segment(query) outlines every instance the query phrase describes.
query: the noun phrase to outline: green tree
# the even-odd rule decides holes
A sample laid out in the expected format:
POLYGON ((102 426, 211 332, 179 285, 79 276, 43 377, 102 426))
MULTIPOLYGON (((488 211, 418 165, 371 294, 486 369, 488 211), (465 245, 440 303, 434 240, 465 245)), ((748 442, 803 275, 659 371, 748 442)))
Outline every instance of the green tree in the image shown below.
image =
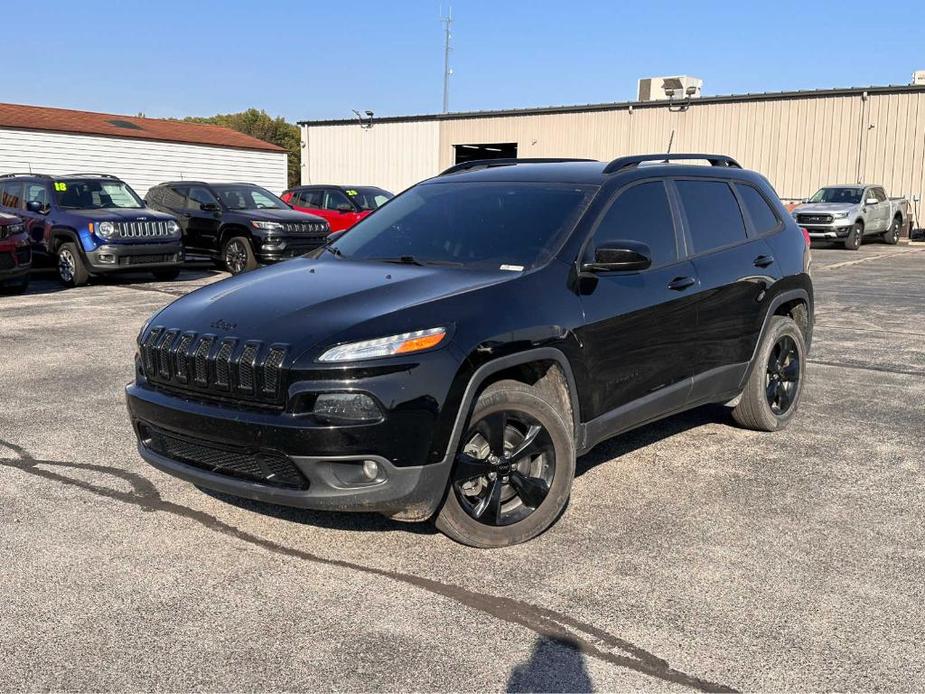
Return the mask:
POLYGON ((288 186, 294 186, 300 184, 301 145, 299 128, 280 117, 273 118, 261 109, 252 108, 242 112, 230 114, 220 114, 209 117, 190 117, 183 119, 191 122, 211 124, 226 127, 277 145, 287 150, 288 156, 288 186))

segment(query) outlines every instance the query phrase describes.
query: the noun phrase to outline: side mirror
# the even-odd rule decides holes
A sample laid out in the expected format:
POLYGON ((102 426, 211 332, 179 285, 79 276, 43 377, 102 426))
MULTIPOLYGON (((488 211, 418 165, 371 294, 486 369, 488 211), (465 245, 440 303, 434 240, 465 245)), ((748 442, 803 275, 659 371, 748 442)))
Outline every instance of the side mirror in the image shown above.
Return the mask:
POLYGON ((345 213, 353 212, 354 208, 349 204, 345 203, 337 206, 336 208, 338 212, 345 213))
POLYGON ((210 212, 218 212, 222 210, 219 204, 212 202, 214 203, 201 203, 199 208, 203 211, 210 212))
POLYGON ((870 197, 865 200, 865 204, 868 205, 875 205, 880 201, 875 197, 870 197))
POLYGON ((651 266, 651 249, 645 244, 640 242, 627 240, 617 240, 596 248, 593 262, 582 264, 582 270, 589 272, 626 271, 638 271, 643 270, 651 266))
POLYGON ((31 200, 26 203, 26 210, 35 213, 44 213, 46 210, 46 206, 39 201, 35 200, 31 200))

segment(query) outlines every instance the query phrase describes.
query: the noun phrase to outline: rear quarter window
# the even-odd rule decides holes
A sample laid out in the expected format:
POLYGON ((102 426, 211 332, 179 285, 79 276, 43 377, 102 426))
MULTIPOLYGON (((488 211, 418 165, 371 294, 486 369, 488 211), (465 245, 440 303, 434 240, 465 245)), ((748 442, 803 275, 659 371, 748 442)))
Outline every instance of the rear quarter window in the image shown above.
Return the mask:
POLYGON ((759 191, 747 184, 736 184, 736 188, 743 202, 756 233, 763 234, 774 230, 780 223, 780 219, 759 191))

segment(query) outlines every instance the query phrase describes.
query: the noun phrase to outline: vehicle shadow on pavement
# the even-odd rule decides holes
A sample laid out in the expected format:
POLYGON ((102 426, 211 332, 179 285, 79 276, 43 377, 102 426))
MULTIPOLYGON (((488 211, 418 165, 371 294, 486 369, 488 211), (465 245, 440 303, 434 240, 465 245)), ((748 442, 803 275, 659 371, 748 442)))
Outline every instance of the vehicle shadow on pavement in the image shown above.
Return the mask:
POLYGON ((515 667, 512 671, 506 687, 506 692, 594 692, 593 685, 585 665, 585 656, 581 653, 579 644, 567 638, 542 636, 536 640, 533 652, 529 661, 515 667))
POLYGON ((432 535, 438 533, 432 523, 400 522, 376 513, 319 511, 289 507, 238 497, 196 486, 198 490, 211 497, 242 509, 285 521, 337 530, 380 532, 390 530, 407 532, 415 534, 432 535))
POLYGON ((639 428, 600 443, 589 452, 577 459, 575 474, 576 478, 601 464, 694 428, 712 423, 725 424, 733 427, 737 427, 731 415, 731 410, 723 405, 707 405, 681 413, 639 428))
MULTIPOLYGON (((154 279, 150 273, 144 272, 92 277, 88 286, 119 286, 128 288, 155 291, 164 291, 160 288, 165 284, 182 286, 185 282, 203 280, 222 274, 220 270, 213 267, 189 267, 185 266, 177 279, 166 282, 160 282, 154 279)), ((30 286, 24 295, 54 294, 64 291, 75 291, 61 283, 54 269, 50 268, 41 268, 32 271, 30 286)), ((175 292, 176 296, 181 296, 189 291, 185 290, 175 292)), ((5 295, 0 291, 0 297, 5 295)))

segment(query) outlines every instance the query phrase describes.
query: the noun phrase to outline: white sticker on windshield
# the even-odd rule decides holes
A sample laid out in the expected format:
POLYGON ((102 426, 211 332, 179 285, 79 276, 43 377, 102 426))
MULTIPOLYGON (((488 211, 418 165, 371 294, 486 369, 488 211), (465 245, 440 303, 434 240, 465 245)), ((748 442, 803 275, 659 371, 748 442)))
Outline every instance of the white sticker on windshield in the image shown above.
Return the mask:
POLYGON ((519 272, 524 270, 524 266, 520 265, 512 265, 504 264, 500 266, 500 270, 505 271, 510 271, 519 272))

